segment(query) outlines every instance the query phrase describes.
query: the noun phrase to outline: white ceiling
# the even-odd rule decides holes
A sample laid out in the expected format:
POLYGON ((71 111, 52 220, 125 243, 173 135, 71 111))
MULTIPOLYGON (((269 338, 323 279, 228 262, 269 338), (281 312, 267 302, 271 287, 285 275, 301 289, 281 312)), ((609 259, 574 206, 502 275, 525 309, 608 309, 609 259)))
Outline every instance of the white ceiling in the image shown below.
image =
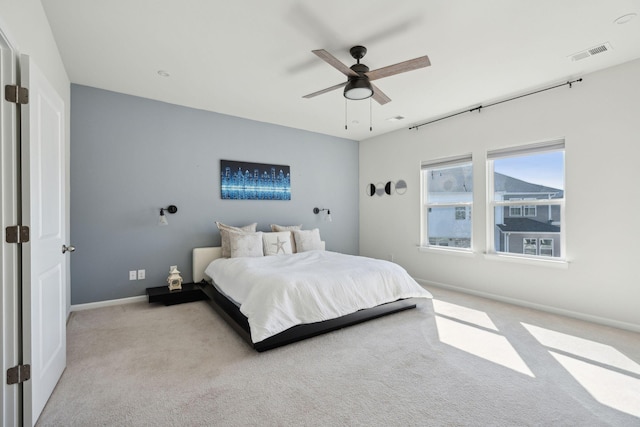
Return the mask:
POLYGON ((640 57, 640 0, 376 0, 303 0, 226 0, 42 0, 71 82, 230 115, 357 140, 362 140, 453 112, 561 82, 640 57), (427 54, 433 66, 378 80, 375 84, 393 100, 384 106, 372 103, 373 132, 369 132, 370 100, 347 102, 348 130, 345 130, 345 100, 340 89, 308 100, 301 96, 343 82, 346 77, 310 52, 323 47, 349 66, 355 62, 347 51, 359 43, 369 50, 363 61, 371 70, 427 54), (567 56, 609 42, 612 50, 572 63, 567 56), (613 20, 631 12, 639 15, 624 25, 613 20), (387 119, 401 114, 406 120, 391 123, 387 119), (171 77, 158 76, 158 70, 166 70, 171 77))

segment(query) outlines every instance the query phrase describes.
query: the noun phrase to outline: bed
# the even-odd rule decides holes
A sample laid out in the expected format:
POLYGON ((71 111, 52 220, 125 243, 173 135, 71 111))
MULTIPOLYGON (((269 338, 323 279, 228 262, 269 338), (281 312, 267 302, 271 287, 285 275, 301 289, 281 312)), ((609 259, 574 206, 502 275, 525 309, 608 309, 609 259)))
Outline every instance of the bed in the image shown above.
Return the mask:
POLYGON ((411 279, 404 269, 390 262, 320 250, 283 256, 255 258, 222 258, 221 247, 193 248, 193 281, 200 282, 210 305, 249 345, 259 352, 271 349, 369 320, 417 307, 412 298, 431 298, 430 294, 411 279), (345 284, 364 280, 367 286, 382 276, 380 287, 386 289, 381 293, 356 291, 355 297, 342 292, 350 292, 345 284), (284 284, 290 275, 289 268, 297 269, 296 280, 291 284, 284 284), (302 305, 291 314, 286 314, 283 319, 278 316, 289 310, 289 306, 296 305, 300 299, 302 305), (311 289, 312 298, 304 296, 303 291, 307 288, 311 289), (343 272, 353 263, 357 263, 354 271, 343 272), (336 284, 330 280, 332 275, 342 277, 336 284), (310 269, 317 267, 324 269, 321 274, 310 269), (398 272, 401 278, 389 278, 398 272), (297 276, 301 270, 304 278, 297 276), (265 308, 272 313, 262 313, 265 308), (336 298, 332 304, 330 298, 336 298))

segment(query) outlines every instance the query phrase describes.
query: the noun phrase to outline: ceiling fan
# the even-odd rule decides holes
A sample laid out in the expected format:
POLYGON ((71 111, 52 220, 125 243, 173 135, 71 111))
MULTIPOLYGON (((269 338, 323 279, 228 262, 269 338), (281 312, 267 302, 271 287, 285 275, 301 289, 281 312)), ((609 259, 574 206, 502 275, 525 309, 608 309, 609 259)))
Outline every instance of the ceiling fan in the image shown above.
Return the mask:
POLYGON ((344 94, 345 98, 355 100, 367 99, 371 97, 381 105, 388 103, 392 100, 376 86, 371 81, 405 72, 427 67, 431 65, 427 55, 371 71, 365 64, 361 64, 360 61, 365 55, 368 50, 363 46, 355 46, 350 49, 351 56, 358 62, 350 67, 348 67, 324 49, 315 50, 311 51, 320 58, 348 77, 347 81, 304 96, 302 98, 311 98, 331 91, 339 88, 344 87, 344 94))

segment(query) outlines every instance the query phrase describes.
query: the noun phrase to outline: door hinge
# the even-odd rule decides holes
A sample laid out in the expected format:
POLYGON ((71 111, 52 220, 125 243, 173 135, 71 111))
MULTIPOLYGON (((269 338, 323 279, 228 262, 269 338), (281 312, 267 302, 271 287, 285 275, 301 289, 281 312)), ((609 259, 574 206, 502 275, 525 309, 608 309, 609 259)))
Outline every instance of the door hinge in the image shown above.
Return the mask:
POLYGON ((29 364, 25 365, 18 365, 7 370, 7 384, 10 385, 21 383, 30 379, 30 365, 29 364))
POLYGON ((28 90, 29 89, 15 85, 5 85, 5 100, 13 103, 20 104, 28 104, 28 99, 29 95, 28 90))
POLYGON ((6 239, 5 239, 7 243, 24 243, 29 242, 30 236, 29 226, 24 226, 16 225, 14 226, 10 226, 6 227, 6 239))

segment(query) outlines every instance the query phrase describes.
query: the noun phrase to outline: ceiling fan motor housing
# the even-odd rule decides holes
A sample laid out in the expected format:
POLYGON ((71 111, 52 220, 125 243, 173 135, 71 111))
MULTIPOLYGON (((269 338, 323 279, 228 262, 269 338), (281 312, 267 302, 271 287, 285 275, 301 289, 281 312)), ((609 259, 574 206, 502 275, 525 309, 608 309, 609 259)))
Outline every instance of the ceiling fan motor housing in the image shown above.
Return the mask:
POLYGON ((355 76, 348 76, 348 81, 345 87, 343 95, 348 99, 357 100, 369 98, 374 93, 368 78, 365 73, 369 71, 369 69, 366 65, 358 63, 351 66, 351 69, 359 75, 355 76))

